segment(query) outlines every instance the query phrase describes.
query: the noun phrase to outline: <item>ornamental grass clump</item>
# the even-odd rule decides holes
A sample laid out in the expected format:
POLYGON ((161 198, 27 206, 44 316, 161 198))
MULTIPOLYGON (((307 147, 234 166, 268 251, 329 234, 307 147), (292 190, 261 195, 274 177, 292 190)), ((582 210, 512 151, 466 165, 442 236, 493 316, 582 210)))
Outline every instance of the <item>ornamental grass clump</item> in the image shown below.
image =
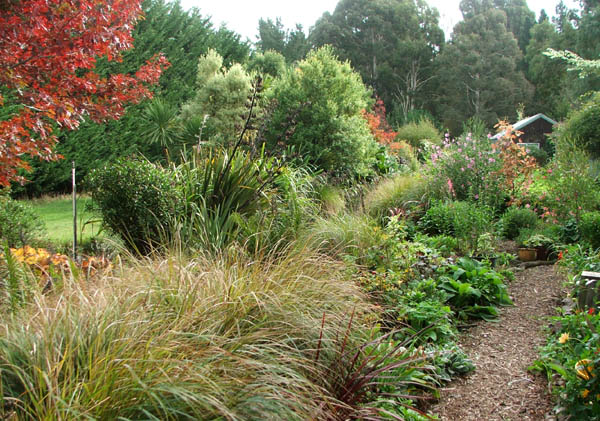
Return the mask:
POLYGON ((331 255, 352 255, 356 257, 362 257, 369 248, 378 245, 380 230, 373 219, 366 215, 346 213, 337 215, 333 215, 326 217, 319 217, 302 233, 300 242, 310 244, 315 248, 331 255))
POLYGON ((378 218, 388 217, 393 209, 411 210, 419 206, 426 195, 426 190, 427 186, 425 178, 416 172, 411 174, 400 174, 383 180, 367 193, 365 200, 366 211, 372 216, 378 218))
MULTIPOLYGON (((387 371, 381 365, 369 372, 372 376, 353 384, 355 389, 341 393, 336 379, 344 379, 351 363, 363 368, 361 345, 371 339, 372 307, 354 282, 344 279, 338 263, 297 246, 288 253, 255 260, 232 248, 222 257, 188 259, 174 255, 154 260, 149 258, 119 265, 110 276, 99 277, 94 283, 86 283, 72 276, 64 279, 61 292, 38 293, 19 311, 1 319, 0 355, 1 417, 21 420, 140 419, 178 420, 182 419, 209 420, 219 419, 252 420, 257 418, 295 420, 318 419, 340 419, 337 414, 351 414, 367 395, 364 391, 387 371)), ((411 369, 423 356, 411 357, 395 367, 411 369)), ((400 384, 404 370, 396 375, 400 384)))

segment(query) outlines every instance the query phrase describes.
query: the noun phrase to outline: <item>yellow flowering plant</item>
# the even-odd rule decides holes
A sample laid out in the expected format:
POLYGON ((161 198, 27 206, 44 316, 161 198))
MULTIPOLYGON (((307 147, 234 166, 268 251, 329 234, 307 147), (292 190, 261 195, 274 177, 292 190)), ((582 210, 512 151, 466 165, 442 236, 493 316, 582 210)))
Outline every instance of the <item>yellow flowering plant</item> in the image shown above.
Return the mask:
POLYGON ((600 355, 600 314, 592 308, 553 318, 561 327, 560 331, 550 336, 547 345, 542 349, 541 356, 534 364, 532 368, 546 373, 552 388, 559 401, 558 405, 565 409, 566 414, 570 415, 571 419, 600 420, 600 355), (563 378, 559 383, 558 378, 563 378))
POLYGON ((103 256, 93 256, 83 258, 79 264, 75 265, 66 255, 58 253, 53 253, 44 248, 36 248, 26 245, 19 248, 9 248, 10 254, 17 263, 27 266, 38 279, 41 283, 46 284, 48 280, 60 276, 60 274, 65 273, 76 267, 87 277, 93 276, 100 271, 106 272, 112 270, 112 265, 109 259, 103 256))

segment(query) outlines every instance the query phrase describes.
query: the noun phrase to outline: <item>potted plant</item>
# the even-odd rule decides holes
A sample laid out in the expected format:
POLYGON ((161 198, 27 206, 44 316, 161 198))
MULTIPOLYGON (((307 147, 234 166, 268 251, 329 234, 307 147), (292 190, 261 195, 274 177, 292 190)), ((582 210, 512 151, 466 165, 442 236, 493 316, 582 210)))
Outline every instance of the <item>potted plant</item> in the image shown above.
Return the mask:
POLYGON ((538 260, 547 260, 549 253, 554 241, 550 238, 541 234, 535 234, 525 240, 523 244, 526 248, 535 249, 536 251, 536 256, 538 260))
POLYGON ((520 247, 518 250, 518 256, 519 260, 524 261, 532 261, 536 260, 537 256, 537 250, 534 248, 520 247))

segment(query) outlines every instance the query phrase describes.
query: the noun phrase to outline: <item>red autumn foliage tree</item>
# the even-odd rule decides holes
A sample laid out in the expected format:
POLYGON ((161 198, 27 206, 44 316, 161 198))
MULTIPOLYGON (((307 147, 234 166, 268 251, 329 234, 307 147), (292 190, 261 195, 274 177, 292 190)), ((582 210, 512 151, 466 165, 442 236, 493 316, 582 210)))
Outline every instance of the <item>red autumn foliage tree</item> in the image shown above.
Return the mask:
POLYGON ((13 111, 0 123, 0 185, 8 185, 11 180, 23 181, 18 175, 19 168, 29 168, 23 158, 27 155, 47 159, 54 159, 53 147, 57 141, 55 128, 76 129, 85 117, 100 122, 121 117, 128 103, 136 103, 151 96, 148 86, 157 83, 161 73, 169 64, 162 55, 156 55, 134 74, 115 74, 105 77, 94 71, 97 58, 103 57, 118 61, 122 51, 132 48, 132 30, 138 20, 142 18, 141 0, 0 0, 0 107, 4 106, 3 91, 13 111))
POLYGON ((508 192, 510 196, 510 204, 515 203, 521 192, 527 190, 533 181, 533 173, 537 167, 535 158, 529 155, 524 147, 519 144, 522 132, 515 130, 507 121, 501 121, 494 126, 499 133, 503 133, 502 137, 492 145, 494 150, 498 151, 502 166, 497 173, 504 181, 504 187, 508 192))
POLYGON ((372 112, 367 112, 363 110, 363 114, 374 137, 377 142, 383 145, 391 145, 398 134, 392 130, 386 119, 386 111, 384 103, 381 99, 377 99, 372 112))

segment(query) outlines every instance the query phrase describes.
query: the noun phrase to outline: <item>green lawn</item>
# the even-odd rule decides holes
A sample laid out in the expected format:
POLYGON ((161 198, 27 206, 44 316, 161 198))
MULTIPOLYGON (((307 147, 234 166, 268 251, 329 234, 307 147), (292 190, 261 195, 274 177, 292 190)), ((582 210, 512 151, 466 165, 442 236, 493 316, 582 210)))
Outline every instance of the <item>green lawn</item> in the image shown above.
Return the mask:
MULTIPOLYGON (((69 196, 61 196, 59 197, 35 199, 28 202, 44 222, 47 230, 49 240, 57 244, 64 244, 72 241, 73 235, 73 225, 72 198, 69 196)), ((78 241, 84 241, 89 238, 98 235, 100 227, 100 222, 88 223, 90 221, 98 221, 98 216, 87 210, 87 206, 92 200, 88 197, 81 197, 77 199, 77 210, 78 216, 77 221, 78 241)))

